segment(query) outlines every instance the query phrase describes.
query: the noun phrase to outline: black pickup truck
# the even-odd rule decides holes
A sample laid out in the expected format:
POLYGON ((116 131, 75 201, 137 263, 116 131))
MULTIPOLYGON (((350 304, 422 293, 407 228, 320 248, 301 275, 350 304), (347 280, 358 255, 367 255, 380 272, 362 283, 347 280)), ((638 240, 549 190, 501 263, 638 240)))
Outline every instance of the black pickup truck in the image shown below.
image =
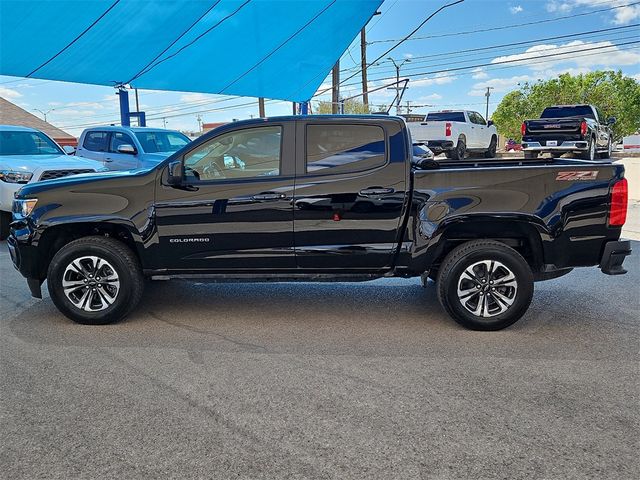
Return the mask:
POLYGON ((525 158, 530 159, 536 158, 540 153, 551 153, 555 155, 571 152, 579 154, 582 159, 594 160, 599 156, 603 158, 610 158, 613 146, 613 140, 610 125, 615 123, 615 117, 610 117, 606 122, 596 107, 592 105, 560 105, 545 108, 540 119, 526 120, 521 124, 522 144, 525 158))
POLYGON ((244 121, 225 125, 197 139, 154 168, 70 177, 26 185, 16 196, 8 245, 15 267, 26 277, 33 296, 41 298, 41 284, 46 278, 52 302, 67 316, 78 323, 101 324, 117 321, 134 309, 142 294, 145 279, 164 280, 177 278, 216 281, 361 281, 387 277, 434 278, 442 306, 460 323, 473 329, 494 330, 509 326, 524 314, 532 299, 534 281, 557 277, 579 266, 599 266, 605 274, 623 274, 622 261, 630 252, 629 242, 618 240, 626 216, 627 186, 622 165, 569 160, 547 161, 497 160, 437 162, 430 158, 412 156, 412 142, 404 121, 398 117, 358 116, 297 116, 244 121))

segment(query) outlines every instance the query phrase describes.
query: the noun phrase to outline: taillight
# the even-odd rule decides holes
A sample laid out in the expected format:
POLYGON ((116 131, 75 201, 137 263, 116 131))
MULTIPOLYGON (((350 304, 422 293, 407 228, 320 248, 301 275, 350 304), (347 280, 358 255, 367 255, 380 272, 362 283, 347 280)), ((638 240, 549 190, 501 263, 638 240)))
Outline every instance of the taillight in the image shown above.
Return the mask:
POLYGON ((609 226, 623 226, 626 220, 628 200, 628 185, 627 180, 623 178, 614 184, 612 189, 610 206, 609 211, 609 226))
POLYGON ((587 131, 587 123, 586 121, 582 121, 581 123, 580 130, 582 136, 586 135, 587 131))
POLYGON ((452 134, 451 131, 452 124, 447 122, 445 125, 445 136, 449 137, 452 134))
POLYGON ((521 134, 523 137, 526 133, 526 124, 523 122, 521 125, 521 134))

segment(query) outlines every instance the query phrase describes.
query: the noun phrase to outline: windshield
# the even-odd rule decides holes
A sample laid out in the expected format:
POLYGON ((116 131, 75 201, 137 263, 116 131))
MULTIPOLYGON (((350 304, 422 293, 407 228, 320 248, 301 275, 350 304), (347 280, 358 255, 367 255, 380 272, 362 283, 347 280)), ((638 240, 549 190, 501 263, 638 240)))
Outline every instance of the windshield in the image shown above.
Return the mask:
POLYGON ((53 141, 44 134, 40 132, 30 131, 0 131, 0 155, 48 155, 55 154, 57 155, 65 153, 53 141))
POLYGON ((135 133, 135 135, 139 141, 144 152, 148 153, 171 152, 177 151, 190 142, 187 136, 179 132, 161 131, 140 131, 135 133))
POLYGON ((465 122, 464 112, 432 112, 427 115, 426 121, 446 121, 465 122))
POLYGON ((581 105, 577 106, 566 106, 550 107, 546 108, 542 113, 541 118, 554 118, 577 117, 584 117, 588 118, 595 119, 593 112, 591 107, 586 105, 581 105))

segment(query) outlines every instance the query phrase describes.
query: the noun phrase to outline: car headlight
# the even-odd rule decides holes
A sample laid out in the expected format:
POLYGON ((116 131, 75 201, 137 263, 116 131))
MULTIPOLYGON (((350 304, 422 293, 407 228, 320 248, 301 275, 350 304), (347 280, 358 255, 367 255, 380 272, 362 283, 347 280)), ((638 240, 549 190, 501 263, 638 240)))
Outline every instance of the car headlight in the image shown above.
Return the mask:
POLYGON ((33 176, 33 172, 20 172, 16 171, 0 170, 0 180, 9 183, 15 183, 24 184, 29 182, 33 176))
POLYGON ((33 210, 37 202, 37 199, 14 199, 12 206, 12 212, 19 214, 25 217, 29 216, 33 210))

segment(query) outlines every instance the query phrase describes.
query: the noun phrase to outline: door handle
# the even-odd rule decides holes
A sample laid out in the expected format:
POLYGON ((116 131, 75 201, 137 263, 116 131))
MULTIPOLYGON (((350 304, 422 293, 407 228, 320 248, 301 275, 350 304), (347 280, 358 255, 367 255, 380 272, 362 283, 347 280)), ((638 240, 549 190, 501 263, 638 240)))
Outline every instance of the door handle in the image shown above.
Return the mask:
POLYGON ((374 196, 390 194, 394 193, 396 191, 392 188, 372 187, 371 188, 363 189, 358 193, 362 196, 374 196))
POLYGON ((259 201, 269 201, 285 199, 286 197, 287 196, 283 193, 269 192, 266 192, 258 194, 251 196, 252 200, 259 201))
POLYGON ((107 162, 112 162, 114 161, 110 158, 105 158, 104 161, 107 162))

